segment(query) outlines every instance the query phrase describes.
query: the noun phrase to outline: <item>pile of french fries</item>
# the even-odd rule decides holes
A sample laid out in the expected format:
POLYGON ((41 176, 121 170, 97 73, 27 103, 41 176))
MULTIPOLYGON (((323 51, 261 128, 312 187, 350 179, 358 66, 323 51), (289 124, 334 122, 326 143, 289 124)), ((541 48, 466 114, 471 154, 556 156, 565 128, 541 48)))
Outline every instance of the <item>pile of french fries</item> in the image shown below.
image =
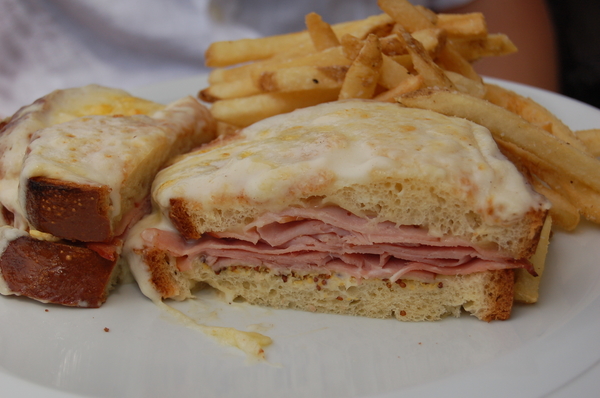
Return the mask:
POLYGON ((480 13, 460 14, 437 14, 426 8, 412 5, 408 0, 379 0, 378 4, 384 13, 361 20, 329 25, 317 13, 308 14, 305 19, 307 29, 301 32, 269 37, 212 43, 206 53, 206 65, 214 68, 209 76, 209 86, 199 92, 199 99, 212 103, 211 111, 225 131, 236 130, 268 117, 297 109, 340 99, 359 98, 399 103, 407 107, 430 109, 444 114, 468 119, 488 128, 502 150, 530 181, 534 188, 553 203, 551 213, 554 223, 566 230, 576 229, 581 216, 600 224, 600 159, 600 129, 574 132, 549 111, 533 101, 501 87, 485 83, 472 67, 473 62, 483 57, 506 55, 517 51, 515 46, 505 34, 489 34, 484 16, 480 13))

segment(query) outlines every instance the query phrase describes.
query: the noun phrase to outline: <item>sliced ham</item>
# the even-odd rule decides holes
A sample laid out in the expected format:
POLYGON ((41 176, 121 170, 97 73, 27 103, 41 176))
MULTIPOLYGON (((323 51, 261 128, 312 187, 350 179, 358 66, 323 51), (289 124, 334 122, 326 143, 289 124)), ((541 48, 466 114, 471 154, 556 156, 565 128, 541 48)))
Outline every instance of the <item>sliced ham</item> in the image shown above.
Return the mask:
POLYGON ((190 269, 192 259, 199 258, 216 271, 234 265, 261 266, 277 271, 333 273, 340 272, 359 278, 371 278, 388 279, 393 282, 403 277, 409 277, 417 275, 421 278, 430 278, 436 274, 455 275, 509 268, 525 268, 533 273, 531 265, 527 260, 514 260, 491 250, 475 247, 457 237, 436 237, 429 235, 425 229, 411 226, 397 226, 389 222, 378 223, 362 218, 336 207, 306 209, 292 208, 280 213, 267 213, 241 229, 234 231, 212 232, 195 241, 185 241, 178 233, 156 229, 147 229, 141 235, 148 245, 168 251, 177 259, 180 270, 190 269))

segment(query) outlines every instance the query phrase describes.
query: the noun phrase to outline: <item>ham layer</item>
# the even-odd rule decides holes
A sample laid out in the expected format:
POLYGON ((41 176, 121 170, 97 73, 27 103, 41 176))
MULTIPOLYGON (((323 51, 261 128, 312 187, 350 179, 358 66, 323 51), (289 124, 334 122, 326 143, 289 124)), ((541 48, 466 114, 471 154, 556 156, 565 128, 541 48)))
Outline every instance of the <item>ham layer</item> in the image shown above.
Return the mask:
POLYGON ((291 208, 279 213, 267 213, 238 231, 207 233, 199 240, 185 241, 178 233, 153 228, 145 230, 141 235, 147 245, 168 251, 177 259, 177 265, 181 271, 189 270, 194 259, 199 259, 217 271, 230 266, 264 267, 284 273, 294 272, 343 273, 359 278, 388 279, 393 282, 401 278, 433 279, 436 274, 455 275, 510 268, 525 268, 534 273, 531 264, 525 260, 516 260, 501 255, 496 251, 473 247, 463 240, 455 237, 440 238, 431 236, 422 228, 410 226, 397 226, 390 222, 377 223, 354 215, 338 207, 311 209, 291 208))

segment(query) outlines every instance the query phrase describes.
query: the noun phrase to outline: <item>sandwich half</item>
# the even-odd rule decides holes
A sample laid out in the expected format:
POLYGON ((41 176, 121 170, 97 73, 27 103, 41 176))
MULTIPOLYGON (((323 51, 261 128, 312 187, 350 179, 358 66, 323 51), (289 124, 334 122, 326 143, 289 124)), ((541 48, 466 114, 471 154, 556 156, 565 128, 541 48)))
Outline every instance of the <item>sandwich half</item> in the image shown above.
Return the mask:
POLYGON ((0 203, 1 207, 0 254, 0 293, 22 295, 42 301, 82 307, 96 307, 104 302, 119 273, 118 262, 125 232, 151 210, 149 196, 151 183, 159 169, 170 159, 214 138, 215 123, 207 109, 192 97, 183 98, 167 106, 134 97, 121 90, 94 85, 56 91, 22 108, 0 127, 0 203))
POLYGON ((273 307, 411 321, 436 320, 446 316, 459 316, 463 310, 485 321, 509 319, 514 295, 514 269, 524 269, 535 275, 529 259, 535 251, 549 206, 546 199, 534 192, 516 168, 500 152, 486 127, 426 110, 408 109, 396 104, 359 100, 349 100, 323 104, 263 120, 234 135, 182 156, 158 174, 152 189, 154 212, 136 225, 124 248, 130 267, 143 293, 154 300, 191 298, 196 287, 213 286, 230 302, 237 300, 273 307))

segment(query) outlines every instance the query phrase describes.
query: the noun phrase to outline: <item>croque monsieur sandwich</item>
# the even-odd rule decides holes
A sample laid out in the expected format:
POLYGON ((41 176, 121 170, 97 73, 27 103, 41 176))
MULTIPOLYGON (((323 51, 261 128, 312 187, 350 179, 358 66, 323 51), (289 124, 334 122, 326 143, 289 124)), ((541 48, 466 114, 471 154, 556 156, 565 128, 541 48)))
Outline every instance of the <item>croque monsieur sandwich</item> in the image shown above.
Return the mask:
POLYGON ((513 302, 514 269, 524 269, 534 274, 529 258, 534 254, 549 205, 545 199, 533 191, 515 167, 499 151, 488 130, 471 122, 424 110, 410 109, 394 104, 360 100, 349 100, 323 104, 266 119, 177 159, 157 175, 152 190, 155 211, 135 226, 124 248, 130 267, 144 294, 154 300, 191 298, 195 287, 211 286, 222 292, 229 303, 236 299, 273 307, 414 321, 436 320, 449 315, 459 316, 463 309, 484 321, 508 319, 513 302))
POLYGON ((125 231, 151 209, 149 198, 150 187, 156 173, 168 160, 214 138, 215 123, 208 110, 192 97, 183 98, 167 106, 134 97, 124 91, 95 85, 56 91, 21 109, 0 127, 0 267, 0 293, 6 295, 22 295, 44 302, 84 307, 97 307, 104 302, 120 271, 119 259, 125 231))

